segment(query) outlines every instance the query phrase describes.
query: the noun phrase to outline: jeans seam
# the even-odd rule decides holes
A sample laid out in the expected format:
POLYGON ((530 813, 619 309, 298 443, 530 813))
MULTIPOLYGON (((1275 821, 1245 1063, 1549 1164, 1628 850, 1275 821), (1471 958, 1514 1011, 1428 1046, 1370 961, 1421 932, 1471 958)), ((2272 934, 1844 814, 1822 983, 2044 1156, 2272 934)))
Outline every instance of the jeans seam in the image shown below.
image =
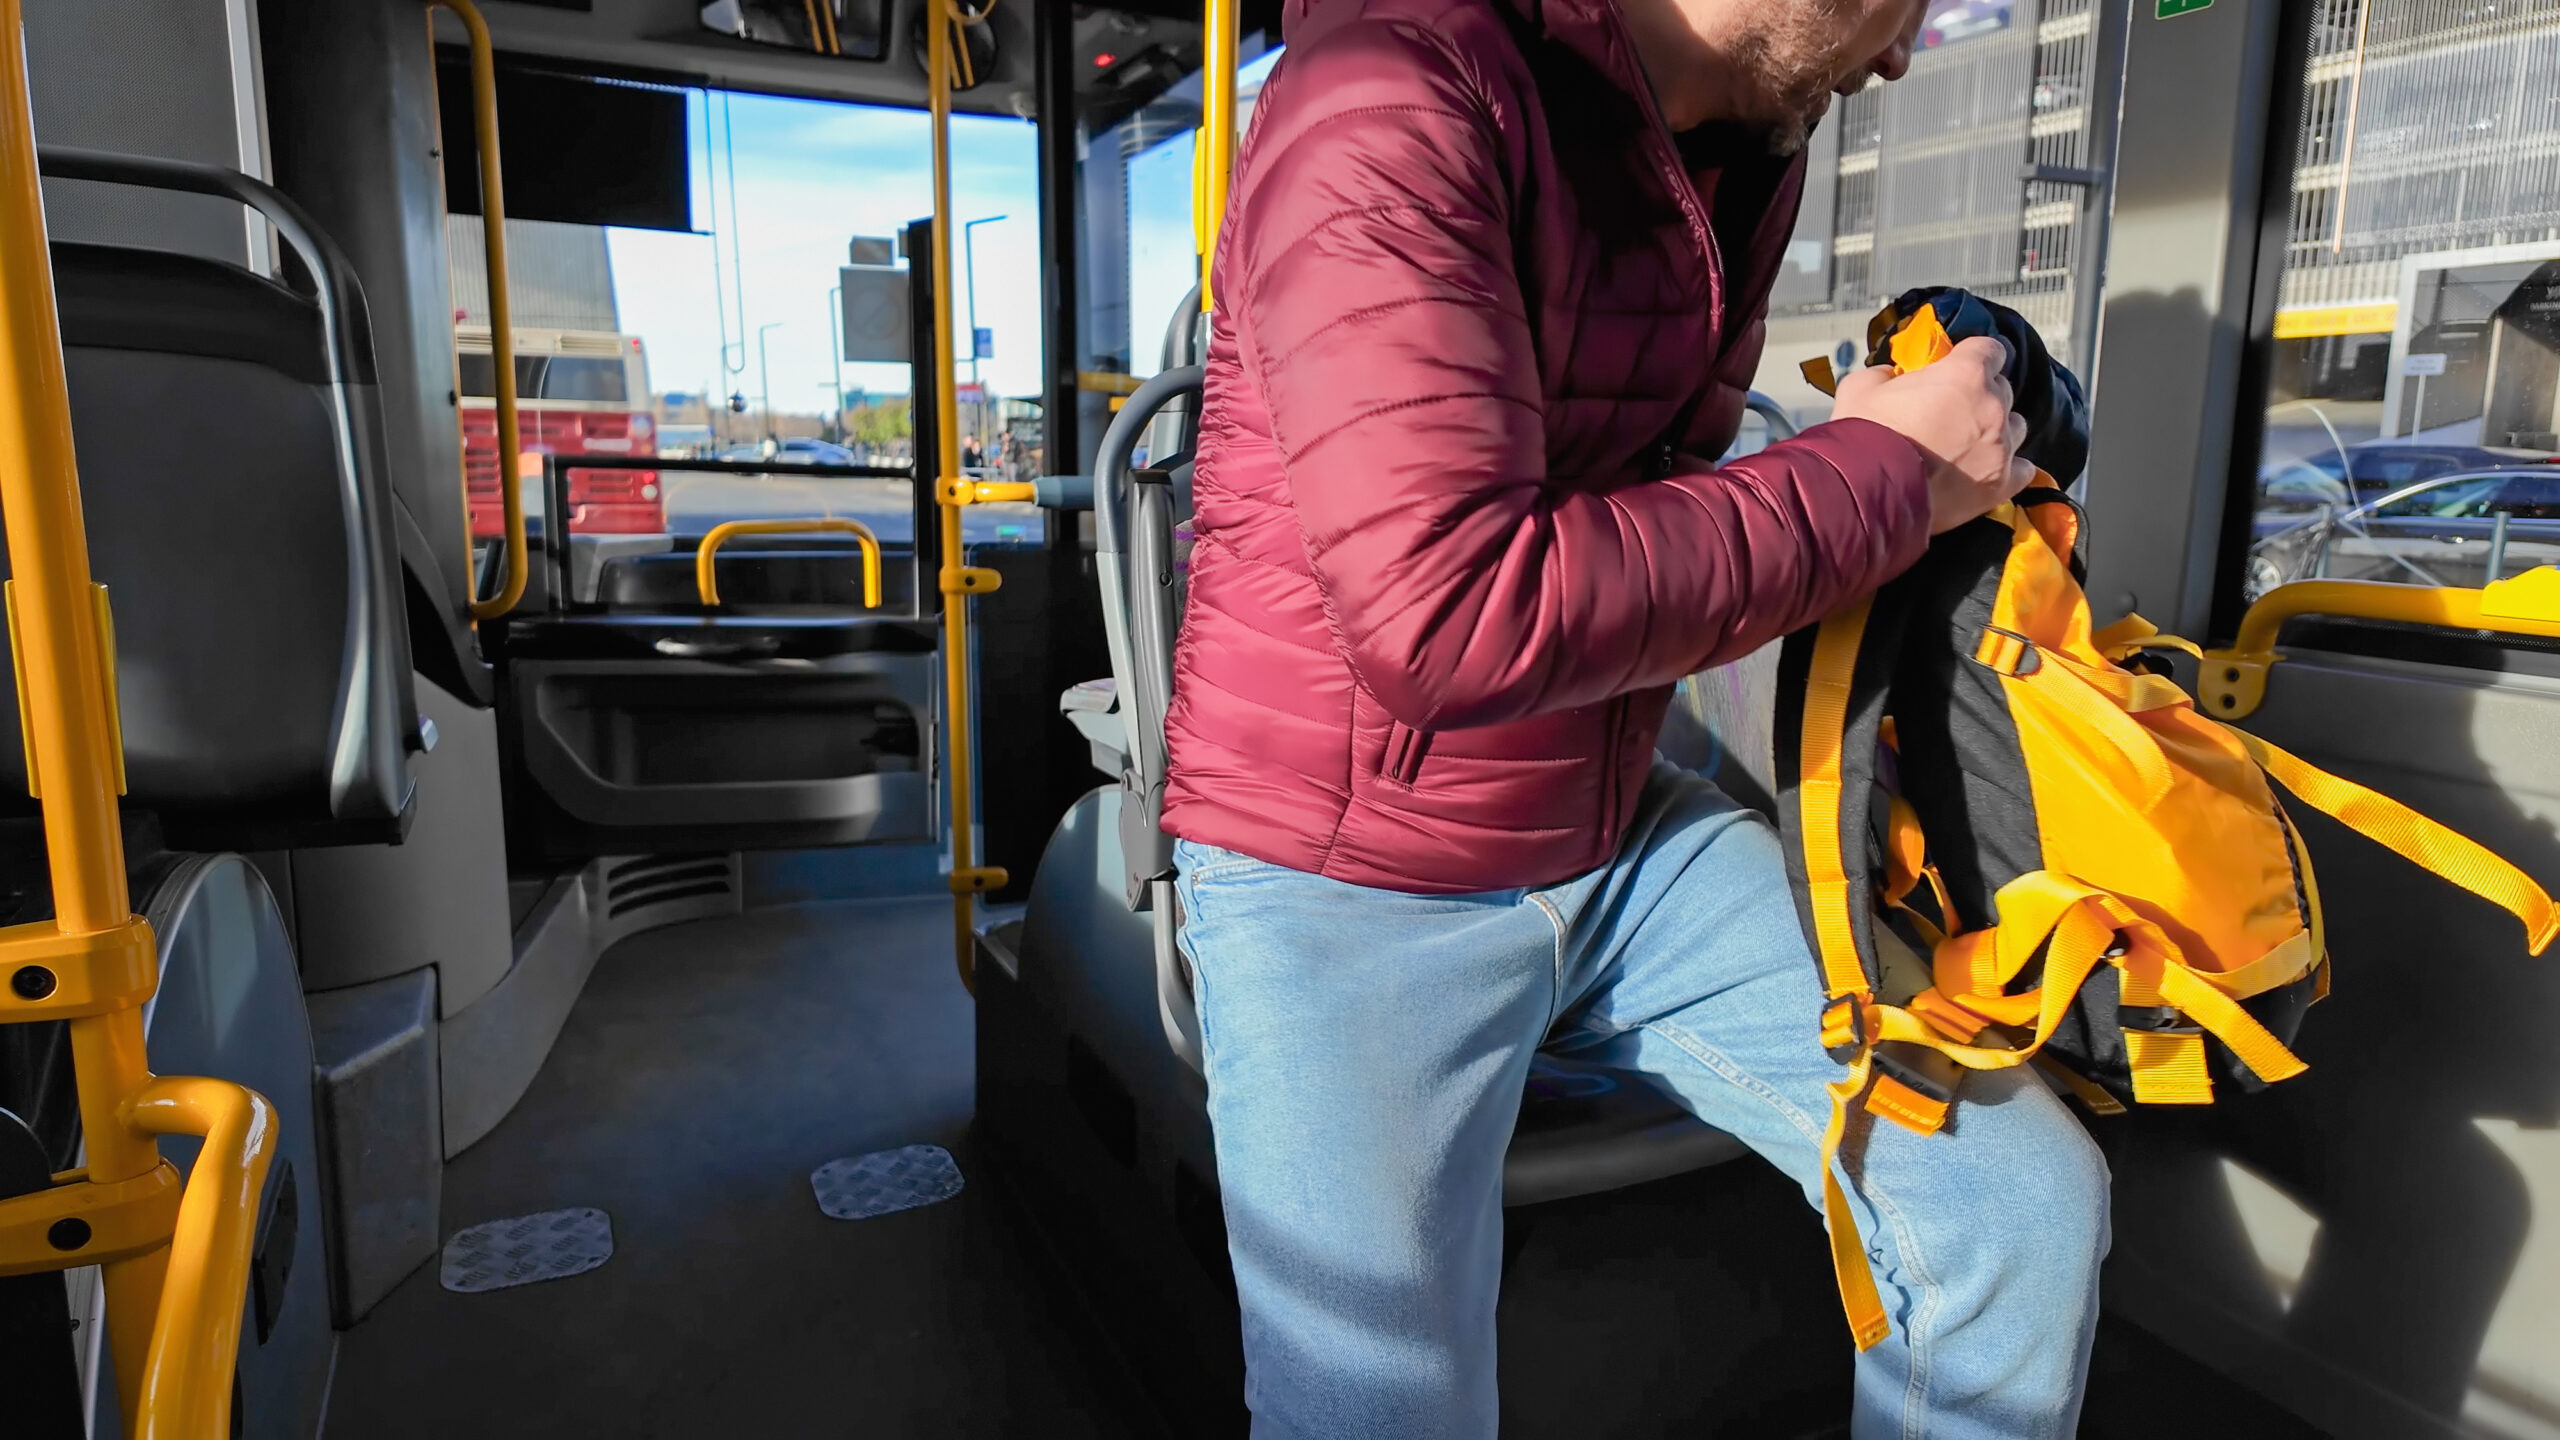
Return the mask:
MULTIPOLYGON (((1910 1359, 1900 1431, 1905 1440, 1922 1440, 1926 1433, 1925 1420, 1930 1351, 1923 1341, 1933 1323, 1942 1292, 1932 1277, 1903 1212, 1882 1194, 1869 1191, 1861 1177, 1853 1176, 1851 1188, 1875 1210, 1881 1224, 1891 1230, 1896 1252, 1904 1268, 1909 1271, 1922 1297, 1903 1326, 1905 1347, 1910 1359)), ((1801 1111, 1771 1087, 1747 1073, 1716 1049, 1674 1023, 1653 1020, 1642 1027, 1662 1036, 1703 1065, 1757 1098, 1786 1119, 1819 1149, 1821 1131, 1801 1111)))
POLYGON ((1757 1098, 1796 1127, 1804 1138, 1819 1147, 1822 1130, 1781 1094, 1755 1076, 1749 1074, 1721 1052, 1678 1025, 1667 1020, 1648 1021, 1641 1027, 1664 1037, 1708 1069, 1757 1098))
POLYGON ((1866 1200, 1892 1235, 1898 1262, 1911 1276, 1920 1296, 1903 1326, 1909 1366, 1900 1431, 1905 1440, 1926 1440, 1931 1349, 1923 1338, 1931 1336, 1943 1294, 1918 1246, 1917 1236, 1901 1208, 1880 1191, 1868 1189, 1862 1174, 1853 1178, 1853 1191, 1866 1200))
POLYGON ((1544 894, 1533 893, 1528 897, 1547 917, 1555 936, 1553 948, 1550 1010, 1541 1035, 1551 1033, 1562 1010, 1565 955, 1567 928, 1560 912, 1544 894))
POLYGON ((1250 859, 1240 859, 1212 863, 1186 872, 1194 882, 1216 879, 1228 875, 1258 868, 1267 868, 1268 862, 1250 859))

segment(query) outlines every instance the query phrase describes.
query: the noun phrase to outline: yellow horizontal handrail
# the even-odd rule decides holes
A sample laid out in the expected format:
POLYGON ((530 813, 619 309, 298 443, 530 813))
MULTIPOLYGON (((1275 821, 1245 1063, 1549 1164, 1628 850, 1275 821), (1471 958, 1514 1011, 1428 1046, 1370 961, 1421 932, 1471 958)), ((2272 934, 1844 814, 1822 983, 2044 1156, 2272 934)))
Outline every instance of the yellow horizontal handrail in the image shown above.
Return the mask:
POLYGON ((983 503, 1032 502, 1037 499, 1037 487, 1026 482, 976 481, 964 477, 947 480, 940 488, 937 497, 938 503, 963 505, 983 503))
POLYGON ((2410 586, 2386 582, 2325 579, 2290 582, 2272 589, 2251 604, 2230 647, 2204 652, 2199 675, 2199 699, 2204 712, 2226 720, 2246 717, 2262 704, 2269 667, 2284 658, 2273 650, 2284 623, 2297 617, 2323 615, 2532 636, 2560 637, 2560 569, 2546 566, 2479 588, 2410 586))
POLYGON ((204 1139, 177 1209, 174 1234, 166 1251, 163 1289, 140 1383, 138 1440, 210 1440, 229 1435, 232 1382, 255 1236, 255 1217, 275 1143, 276 1111, 263 1096, 231 1082, 193 1077, 156 1079, 135 1097, 127 1117, 134 1128, 150 1134, 194 1135, 204 1139))
POLYGON ((494 392, 502 484, 500 501, 505 543, 505 572, 498 595, 472 601, 471 614, 476 621, 506 616, 521 601, 529 576, 528 540, 521 491, 521 437, 506 248, 493 47, 488 28, 473 0, 426 0, 430 8, 445 8, 460 20, 468 36, 475 144, 477 152, 494 375, 494 392))
POLYGON ((860 544, 864 567, 864 603, 867 608, 878 608, 882 602, 882 567, 880 547, 875 534, 859 521, 841 518, 728 521, 716 526, 701 540, 696 557, 697 592, 701 603, 706 607, 719 605, 714 561, 717 551, 732 537, 751 534, 846 533, 854 535, 860 544))
POLYGON ((1145 382, 1137 376, 1114 372, 1080 371, 1077 375, 1077 388, 1082 391, 1102 393, 1117 396, 1132 395, 1145 382))

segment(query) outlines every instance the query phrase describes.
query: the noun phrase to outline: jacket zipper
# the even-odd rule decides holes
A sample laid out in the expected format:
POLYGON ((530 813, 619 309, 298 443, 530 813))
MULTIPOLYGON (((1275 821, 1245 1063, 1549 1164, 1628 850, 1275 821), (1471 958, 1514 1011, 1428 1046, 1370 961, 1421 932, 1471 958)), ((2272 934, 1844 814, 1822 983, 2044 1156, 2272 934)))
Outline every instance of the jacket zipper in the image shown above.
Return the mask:
POLYGON ((1415 784, 1431 742, 1431 732, 1414 729, 1400 722, 1391 722, 1386 752, 1381 767, 1381 778, 1409 789, 1415 784))
MULTIPOLYGON (((1645 116, 1655 165, 1687 223, 1695 251, 1693 258, 1702 264, 1707 283, 1710 333, 1721 338, 1725 293, 1721 252, 1710 222, 1699 206, 1695 188, 1680 160, 1675 140, 1639 65, 1632 92, 1645 116)), ((1689 425, 1705 396, 1703 391, 1685 403, 1665 438, 1643 456, 1645 478, 1657 481, 1669 477, 1689 425)), ((1604 5, 1621 73, 1616 78, 1625 88, 1625 63, 1633 54, 1633 38, 1615 5, 1604 5)))
POLYGON ((1619 836, 1622 801, 1622 757, 1626 716, 1630 707, 1630 697, 1621 696, 1611 701, 1605 718, 1606 736, 1603 752, 1604 774, 1604 807, 1602 833, 1603 842, 1614 849, 1619 836))
POLYGON ((1704 261, 1709 293, 1711 331, 1721 335, 1725 295, 1720 249, 1709 220, 1699 206, 1695 188, 1679 158, 1677 146, 1639 64, 1633 85, 1628 87, 1625 71, 1633 55, 1634 39, 1616 5, 1603 5, 1615 43, 1614 50, 1620 73, 1614 78, 1634 95, 1647 120, 1655 161, 1688 225, 1700 259, 1704 261))

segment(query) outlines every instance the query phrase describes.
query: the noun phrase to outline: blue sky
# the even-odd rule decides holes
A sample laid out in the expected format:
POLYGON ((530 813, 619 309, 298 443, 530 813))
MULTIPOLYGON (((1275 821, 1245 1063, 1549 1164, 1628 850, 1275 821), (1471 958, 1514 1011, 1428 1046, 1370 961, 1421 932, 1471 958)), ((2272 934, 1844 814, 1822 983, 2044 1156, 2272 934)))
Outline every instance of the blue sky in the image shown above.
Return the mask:
MULTIPOLYGON (((758 326, 779 322, 765 337, 773 406, 778 412, 819 413, 832 405, 830 295, 853 235, 889 236, 931 211, 930 124, 923 112, 774 97, 693 94, 695 235, 619 229, 609 232, 622 329, 645 340, 654 389, 759 395, 758 326), (741 256, 744 316, 729 314, 730 364, 744 369, 724 373, 713 256, 715 227, 721 266, 741 256), (731 231, 728 155, 734 142, 737 228, 731 231), (734 135, 723 135, 723 108, 734 135)), ((1002 214, 1010 218, 975 228, 977 322, 994 330, 995 358, 979 363, 989 388, 1008 395, 1033 393, 1040 375, 1036 141, 1028 121, 962 116, 952 120, 954 222, 1002 214)), ((904 365, 847 365, 846 387, 903 393, 909 385, 904 365)))
MULTIPOLYGON (((622 330, 643 337, 655 390, 744 394, 761 403, 757 329, 770 323, 764 342, 773 408, 784 413, 821 413, 832 404, 831 290, 853 235, 890 236, 931 211, 930 124, 922 111, 697 90, 690 95, 696 235, 621 229, 608 231, 622 330), (744 291, 727 316, 728 364, 724 369, 719 283, 744 291), (733 154, 735 225, 731 224, 733 154)), ((961 222, 1003 215, 975 229, 976 323, 994 331, 995 355, 979 365, 989 390, 1006 395, 1035 395, 1040 385, 1042 328, 1038 273, 1036 130, 1027 121, 963 115, 952 120, 954 247, 961 222)), ((1132 159, 1129 210, 1133 323, 1145 332, 1130 349, 1139 374, 1153 373, 1163 326, 1191 279, 1194 264, 1190 203, 1192 137, 1185 132, 1132 159)), ((903 365, 843 366, 847 390, 904 394, 910 375, 903 365)), ((1280 51, 1257 54, 1240 69, 1241 125, 1280 51)), ((964 289, 955 317, 955 348, 966 353, 968 316, 964 289)))

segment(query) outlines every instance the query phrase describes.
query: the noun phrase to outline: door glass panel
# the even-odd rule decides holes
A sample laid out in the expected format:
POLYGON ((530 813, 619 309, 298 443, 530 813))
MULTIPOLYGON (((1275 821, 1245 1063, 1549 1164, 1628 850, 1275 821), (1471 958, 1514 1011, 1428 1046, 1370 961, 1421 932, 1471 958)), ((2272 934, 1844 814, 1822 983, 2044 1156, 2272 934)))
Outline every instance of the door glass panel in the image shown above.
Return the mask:
POLYGON ((2560 25, 2546 5, 2490 6, 2460 0, 2317 0, 2307 53, 2286 62, 2302 66, 2304 90, 2245 595, 2311 576, 2472 585, 2546 561, 2560 532, 2543 465, 2560 457, 2560 186, 2560 25), (2463 529, 2410 525, 2412 517, 2473 522, 2463 529), (2403 497, 2405 487, 2438 478, 2439 486, 2403 497))
MULTIPOLYGON (((2058 355, 2079 364, 2088 351, 2088 288, 2095 283, 2095 255, 2079 240, 2106 201, 2092 158, 2103 143, 2101 106, 2090 102, 2100 66, 2094 11, 2086 0, 1939 0, 1931 5, 1909 74, 1836 101, 1808 144, 1805 198, 1771 300, 1768 339, 1754 384, 1804 425, 1829 417, 1829 401, 1802 378, 1800 362, 1819 355, 1843 369, 1862 362, 1867 321, 1886 300, 1915 285, 1960 284, 2021 311, 2058 355)), ((1737 447, 1754 448, 1764 436, 1753 420, 1737 447)))

